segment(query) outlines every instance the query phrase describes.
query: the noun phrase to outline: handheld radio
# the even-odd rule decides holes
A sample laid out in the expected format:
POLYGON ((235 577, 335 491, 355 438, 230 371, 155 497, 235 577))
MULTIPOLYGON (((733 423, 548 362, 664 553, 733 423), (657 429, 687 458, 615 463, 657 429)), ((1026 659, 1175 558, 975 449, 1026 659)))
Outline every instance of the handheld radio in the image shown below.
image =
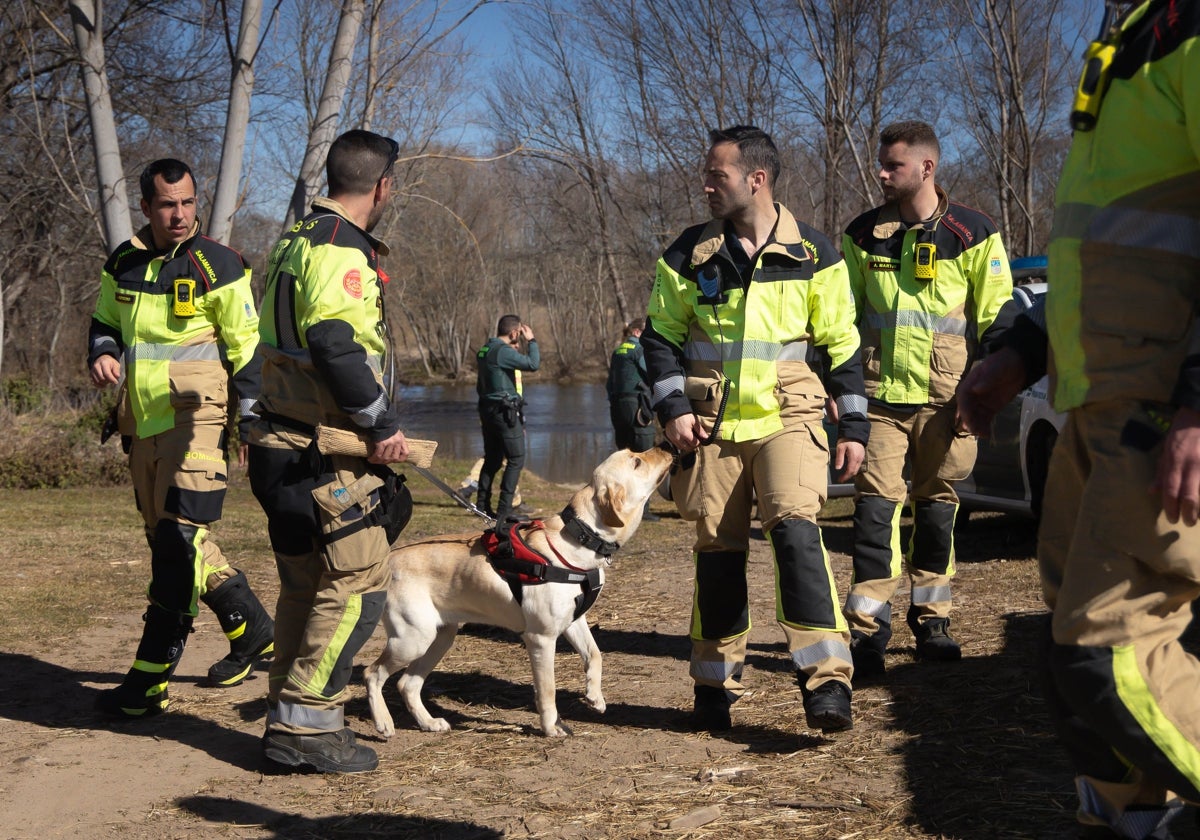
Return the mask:
POLYGON ((1111 2, 1106 2, 1104 16, 1098 38, 1089 44, 1084 54, 1084 66, 1075 92, 1070 119, 1072 130, 1086 132, 1092 130, 1095 126, 1103 97, 1108 85, 1110 71, 1120 30, 1115 24, 1115 8, 1111 2))
POLYGON ((919 280, 934 280, 936 275, 936 245, 932 242, 917 242, 914 249, 914 277, 919 280))
POLYGON ((174 281, 173 290, 173 314, 178 317, 193 317, 197 311, 194 303, 195 281, 187 278, 179 278, 174 281))

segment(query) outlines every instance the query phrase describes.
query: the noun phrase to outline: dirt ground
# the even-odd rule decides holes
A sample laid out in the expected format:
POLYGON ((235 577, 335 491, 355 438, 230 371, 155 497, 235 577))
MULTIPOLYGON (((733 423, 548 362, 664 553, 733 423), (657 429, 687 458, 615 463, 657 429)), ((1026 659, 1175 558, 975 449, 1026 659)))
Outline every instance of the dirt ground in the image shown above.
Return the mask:
MULTIPOLYGON (((856 689, 854 730, 828 737, 805 729, 798 690, 773 614, 773 582, 769 544, 756 538, 750 556, 754 626, 745 680, 752 692, 734 707, 734 729, 718 736, 690 732, 683 721, 692 699, 687 673, 691 527, 658 499, 662 522, 647 523, 618 555, 590 617, 604 660, 605 715, 594 714, 583 704, 580 662, 561 641, 557 662, 559 708, 574 737, 547 740, 536 731, 529 666, 518 638, 506 631, 468 626, 427 686, 428 705, 454 727, 441 735, 417 732, 389 681, 386 693, 399 729, 389 742, 374 735, 360 674, 381 647, 378 632, 360 656, 347 723, 380 754, 378 771, 349 776, 266 773, 258 755, 265 713, 265 672, 230 690, 204 687, 203 674, 226 647, 213 615, 203 610, 171 689, 170 713, 134 723, 110 723, 91 712, 95 690, 115 684, 128 666, 141 622, 137 591, 110 609, 96 609, 83 631, 42 648, 0 651, 0 837, 9 838, 289 838, 842 838, 1060 838, 1073 833, 1071 773, 1053 740, 1037 689, 1034 665, 1044 610, 1038 593, 1032 524, 1006 515, 978 516, 960 533, 954 629, 966 654, 958 664, 917 664, 902 620, 893 639, 885 681, 856 689)), ((419 508, 407 536, 470 528, 475 521, 430 491, 415 488, 419 508)), ((828 506, 824 537, 844 595, 849 573, 849 502, 828 506)), ((271 608, 277 591, 269 551, 241 551, 236 560, 271 608)), ((558 510, 570 491, 528 479, 525 496, 542 510, 558 510)), ((253 502, 244 486, 232 488, 228 506, 253 521, 253 502)), ((903 617, 908 594, 901 590, 895 612, 903 617)))

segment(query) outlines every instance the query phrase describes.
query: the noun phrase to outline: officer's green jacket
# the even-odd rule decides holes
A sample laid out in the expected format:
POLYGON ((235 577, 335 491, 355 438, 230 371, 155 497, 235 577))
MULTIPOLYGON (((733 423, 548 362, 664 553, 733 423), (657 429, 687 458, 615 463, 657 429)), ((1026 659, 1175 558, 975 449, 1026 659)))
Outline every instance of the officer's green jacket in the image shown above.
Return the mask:
POLYGON ((612 352, 606 384, 606 390, 610 403, 621 397, 636 397, 642 394, 649 395, 649 386, 646 376, 645 354, 638 337, 631 335, 624 338, 623 342, 612 352))
POLYGON ((260 405, 265 422, 286 426, 288 421, 306 426, 324 425, 360 432, 375 442, 386 439, 400 430, 400 420, 383 384, 383 367, 387 349, 379 255, 388 253, 387 246, 351 222, 347 210, 328 197, 314 200, 312 211, 279 240, 270 256, 260 327, 263 384, 260 405))
POLYGON ((1200 308, 1200 2, 1141 4, 1127 16, 1095 127, 1089 132, 1076 132, 1059 181, 1049 257, 1049 291, 1046 297, 1046 315, 1052 350, 1052 394, 1055 407, 1064 411, 1084 404, 1114 399, 1132 399, 1200 408, 1200 336, 1195 319, 1200 308))
POLYGON ((895 405, 943 405, 953 397, 959 381, 983 347, 993 346, 1001 337, 1000 311, 1012 297, 1012 282, 1007 255, 994 223, 984 214, 953 202, 938 188, 939 206, 931 221, 905 228, 894 204, 883 205, 859 216, 848 226, 843 237, 843 251, 848 266, 861 335, 867 393, 869 398, 895 405), (914 275, 914 254, 917 243, 931 241, 936 247, 935 278, 919 281, 914 275))
POLYGON ((476 354, 477 366, 477 381, 476 388, 480 404, 513 400, 520 397, 520 387, 517 371, 537 371, 540 366, 540 352, 536 340, 528 341, 528 354, 523 354, 508 343, 505 337, 496 336, 480 347, 476 354))
POLYGON ((229 384, 232 377, 244 426, 254 418, 251 408, 258 395, 259 379, 255 349, 258 339, 258 321, 250 283, 251 271, 239 253, 199 233, 198 221, 189 239, 164 251, 155 248, 149 225, 116 249, 103 266, 100 290, 89 333, 88 365, 104 354, 123 360, 126 388, 122 419, 132 420, 133 428, 123 427, 121 432, 146 438, 180 426, 227 423, 230 409, 229 384), (195 315, 175 315, 175 281, 193 280, 195 315))
POLYGON ((839 436, 865 443, 869 435, 857 332, 845 263, 831 240, 798 220, 782 205, 775 204, 779 217, 770 240, 754 257, 750 276, 742 278, 728 247, 726 223, 719 219, 687 229, 660 257, 648 308, 648 326, 641 336, 655 410, 664 427, 671 419, 689 413, 713 419, 719 410, 722 376, 731 384, 719 436, 732 441, 759 440, 783 429, 786 421, 820 421, 826 397, 831 392, 839 407, 839 436))

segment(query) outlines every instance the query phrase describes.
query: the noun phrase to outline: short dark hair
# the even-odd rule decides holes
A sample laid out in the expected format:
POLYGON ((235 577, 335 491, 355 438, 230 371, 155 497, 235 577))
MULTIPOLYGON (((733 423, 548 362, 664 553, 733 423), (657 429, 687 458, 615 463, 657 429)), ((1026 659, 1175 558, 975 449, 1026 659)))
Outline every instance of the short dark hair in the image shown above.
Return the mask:
POLYGON ((139 179, 139 185, 142 199, 148 203, 152 201, 156 195, 155 178, 160 175, 167 184, 174 184, 180 182, 185 175, 191 179, 193 188, 197 187, 195 177, 187 164, 177 159, 171 158, 163 158, 151 162, 142 172, 139 179))
POLYGON ((497 336, 507 335, 513 331, 519 329, 522 322, 520 316, 513 314, 506 314, 499 319, 496 332, 497 336))
POLYGON ((379 181, 389 174, 398 156, 399 146, 393 139, 369 131, 355 129, 348 131, 336 138, 330 147, 326 161, 326 176, 330 195, 364 195, 371 192, 379 181))
POLYGON ((883 128, 880 134, 880 146, 888 146, 901 142, 911 146, 920 146, 929 148, 934 152, 935 158, 940 157, 940 145, 934 129, 926 122, 914 120, 893 123, 883 128))
POLYGON ((636 318, 627 323, 624 329, 624 335, 627 337, 633 334, 635 330, 640 331, 644 331, 646 323, 645 318, 636 318))
POLYGON ((778 150, 770 136, 763 130, 755 126, 739 125, 721 129, 710 129, 709 134, 710 147, 722 143, 734 143, 738 147, 742 163, 747 172, 762 169, 767 173, 769 187, 773 187, 781 171, 781 166, 778 150))

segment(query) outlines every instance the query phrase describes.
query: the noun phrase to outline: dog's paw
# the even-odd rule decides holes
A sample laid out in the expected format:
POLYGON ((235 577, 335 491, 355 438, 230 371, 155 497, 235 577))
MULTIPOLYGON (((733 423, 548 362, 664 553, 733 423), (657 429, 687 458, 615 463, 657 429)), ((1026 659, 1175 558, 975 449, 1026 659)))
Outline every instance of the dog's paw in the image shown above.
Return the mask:
POLYGON ((551 726, 543 728, 545 736, 553 738, 573 736, 572 730, 564 724, 560 719, 551 726))
POLYGON ((606 703, 602 695, 597 695, 595 698, 585 696, 583 699, 584 704, 600 715, 606 711, 606 703))
POLYGON ((385 739, 390 739, 395 733, 394 723, 390 721, 384 723, 376 722, 375 727, 377 732, 385 739))
POLYGON ((420 724, 421 731, 432 732, 445 732, 451 729, 450 724, 443 718, 430 718, 429 720, 420 724))

